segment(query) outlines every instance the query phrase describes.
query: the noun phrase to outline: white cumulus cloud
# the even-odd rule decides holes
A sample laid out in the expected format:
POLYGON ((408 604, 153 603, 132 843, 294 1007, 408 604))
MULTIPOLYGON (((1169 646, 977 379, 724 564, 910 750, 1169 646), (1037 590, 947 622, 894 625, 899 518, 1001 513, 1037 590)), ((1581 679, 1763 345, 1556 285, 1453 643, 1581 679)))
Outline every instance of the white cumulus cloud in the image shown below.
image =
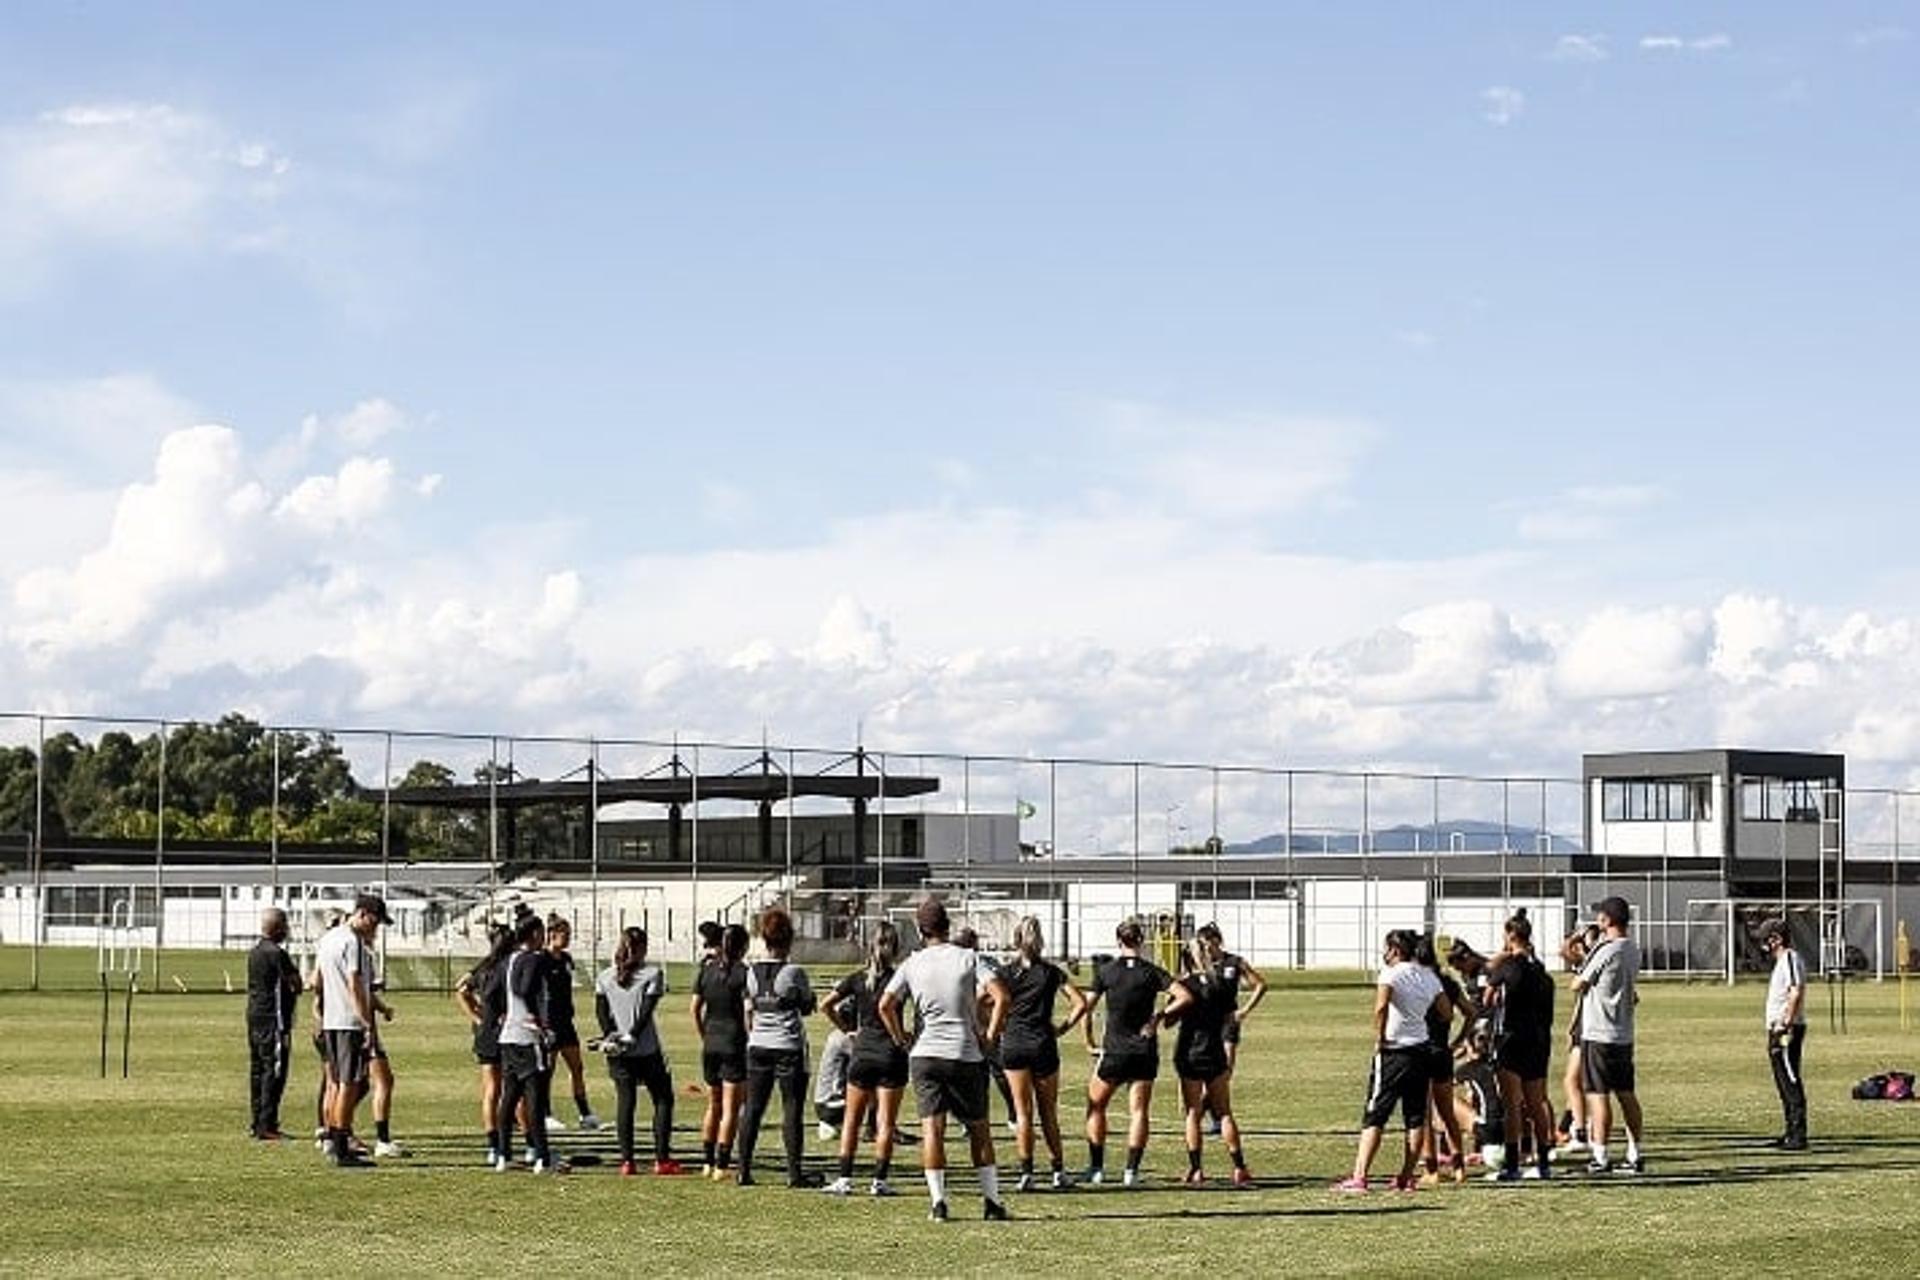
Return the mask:
POLYGON ((1593 63, 1604 61, 1609 57, 1607 37, 1603 34, 1566 34, 1559 37, 1548 55, 1551 60, 1564 62, 1593 63))
POLYGON ((1506 126, 1520 118, 1524 111, 1526 98, 1521 90, 1509 86, 1497 85, 1482 90, 1480 94, 1483 119, 1497 126, 1506 126))

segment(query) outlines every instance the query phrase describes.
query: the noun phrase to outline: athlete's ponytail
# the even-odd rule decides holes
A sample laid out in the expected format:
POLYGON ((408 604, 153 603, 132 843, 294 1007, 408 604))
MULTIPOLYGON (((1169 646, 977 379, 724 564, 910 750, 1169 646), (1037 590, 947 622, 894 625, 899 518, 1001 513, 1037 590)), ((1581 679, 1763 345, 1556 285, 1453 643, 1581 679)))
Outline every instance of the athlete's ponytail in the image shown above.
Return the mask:
POLYGON ((1129 949, 1138 950, 1144 941, 1144 931, 1137 918, 1129 918, 1116 927, 1116 940, 1121 946, 1129 949))
POLYGON ((1036 917, 1030 915, 1021 918, 1016 925, 1013 934, 1013 943, 1016 951, 1030 965, 1039 963, 1043 960, 1044 946, 1040 923, 1036 917))
POLYGON ((896 968, 899 960, 900 946, 899 934, 895 925, 889 921, 882 921, 876 927, 869 943, 867 975, 869 990, 877 991, 896 968))

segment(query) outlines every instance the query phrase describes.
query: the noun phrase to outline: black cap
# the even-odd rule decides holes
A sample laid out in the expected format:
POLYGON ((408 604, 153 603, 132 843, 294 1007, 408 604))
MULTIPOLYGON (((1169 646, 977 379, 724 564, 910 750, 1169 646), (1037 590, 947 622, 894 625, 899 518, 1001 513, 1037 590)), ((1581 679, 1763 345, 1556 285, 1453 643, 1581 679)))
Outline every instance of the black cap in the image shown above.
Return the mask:
POLYGON ((354 910, 357 914, 362 912, 372 915, 381 925, 389 925, 393 922, 383 898, 372 894, 360 894, 355 899, 354 910))
POLYGON ((1591 909, 1596 915, 1604 916, 1623 929, 1631 920, 1631 907, 1625 899, 1618 896, 1610 896, 1593 905, 1591 909))
POLYGON ((1784 920, 1776 918, 1767 921, 1760 927, 1760 937, 1763 942, 1770 942, 1777 939, 1783 943, 1789 942, 1791 936, 1789 928, 1784 920))

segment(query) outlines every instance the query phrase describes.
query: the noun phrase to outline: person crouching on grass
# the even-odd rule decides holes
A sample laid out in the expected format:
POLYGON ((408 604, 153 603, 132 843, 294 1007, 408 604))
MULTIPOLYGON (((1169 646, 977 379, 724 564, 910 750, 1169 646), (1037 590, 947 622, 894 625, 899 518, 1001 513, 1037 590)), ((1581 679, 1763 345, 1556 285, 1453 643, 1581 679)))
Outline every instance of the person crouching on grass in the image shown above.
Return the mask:
POLYGON ((1407 1129, 1401 1171, 1391 1182, 1396 1191, 1414 1191, 1418 1185, 1415 1174, 1428 1107, 1430 1078, 1428 1012, 1452 1021, 1452 1009, 1436 974, 1413 960, 1420 938, 1410 930, 1393 930, 1385 936, 1382 967, 1376 983, 1373 1016, 1376 1047, 1352 1175, 1333 1185, 1335 1190, 1348 1193, 1368 1192, 1370 1167, 1382 1143, 1384 1128, 1397 1103, 1407 1129))
POLYGON ((652 1103, 653 1172, 661 1177, 683 1174, 683 1167, 670 1156, 674 1099, 672 1084, 655 1021, 655 1012, 667 989, 662 969, 648 964, 648 936, 644 929, 630 926, 624 929, 611 966, 598 975, 595 986, 595 1013, 603 1037, 601 1045, 616 1092, 616 1133, 621 1158, 620 1175, 635 1175, 634 1144, 635 1115, 638 1087, 646 1087, 652 1103))
POLYGON ((984 1036, 996 1041, 1005 1025, 1009 1001, 1007 986, 998 976, 989 977, 981 991, 982 970, 973 952, 950 943, 950 921, 943 903, 931 897, 917 907, 916 923, 925 945, 906 959, 888 981, 877 1010, 896 1046, 910 1050, 910 1072, 922 1125, 922 1163, 930 1199, 930 1218, 941 1223, 949 1219, 944 1141, 949 1114, 966 1127, 983 1200, 983 1217, 990 1221, 1006 1221, 1010 1216, 1001 1198, 988 1110, 988 1074, 979 1039, 979 1001, 983 997, 990 1002, 984 1036), (910 1045, 900 1014, 908 999, 915 1003, 920 1019, 920 1035, 910 1045))

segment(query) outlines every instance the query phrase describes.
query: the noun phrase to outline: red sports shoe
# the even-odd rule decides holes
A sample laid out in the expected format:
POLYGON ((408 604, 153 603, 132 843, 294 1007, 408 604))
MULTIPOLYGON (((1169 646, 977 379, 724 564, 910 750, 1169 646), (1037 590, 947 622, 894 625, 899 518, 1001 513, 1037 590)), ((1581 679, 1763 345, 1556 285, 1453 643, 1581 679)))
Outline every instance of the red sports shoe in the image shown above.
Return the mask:
POLYGON ((684 1166, 677 1161, 670 1159, 654 1161, 652 1172, 657 1176, 680 1176, 686 1173, 684 1166))
POLYGON ((637 1175, 637 1169, 636 1165, 633 1161, 627 1160, 621 1162, 619 1166, 619 1175, 623 1177, 631 1177, 637 1175))

